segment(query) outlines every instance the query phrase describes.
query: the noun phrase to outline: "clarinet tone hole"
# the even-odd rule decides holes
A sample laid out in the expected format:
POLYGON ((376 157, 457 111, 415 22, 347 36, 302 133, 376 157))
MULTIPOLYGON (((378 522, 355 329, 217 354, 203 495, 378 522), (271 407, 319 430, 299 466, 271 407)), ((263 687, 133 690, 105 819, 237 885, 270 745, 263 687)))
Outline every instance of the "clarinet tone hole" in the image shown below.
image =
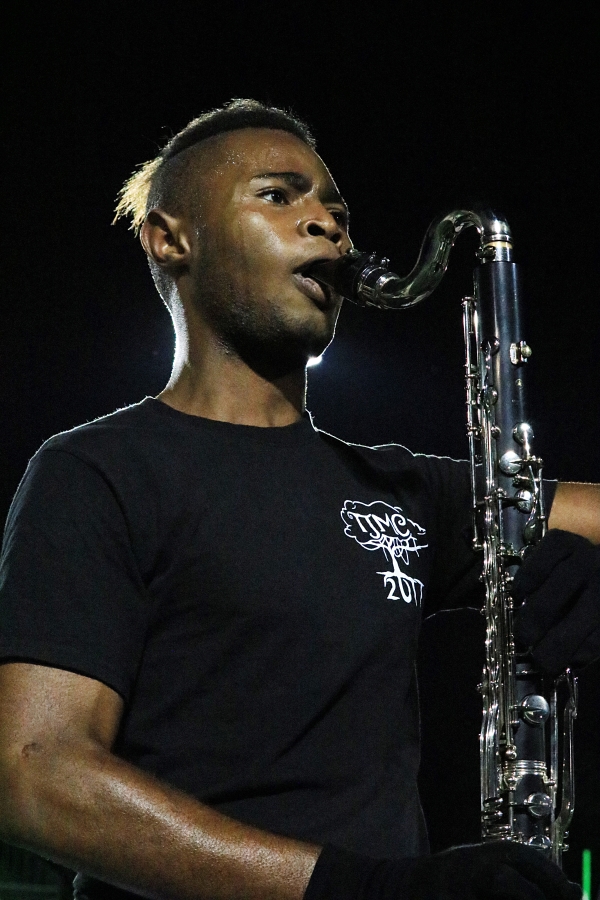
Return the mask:
POLYGON ((552 850, 552 842, 547 836, 543 835, 535 835, 531 837, 526 841, 527 845, 546 852, 552 850))
POLYGON ((527 808, 529 813, 532 817, 540 819, 546 817, 552 812, 553 804, 551 797, 542 792, 536 792, 531 794, 530 794, 524 802, 524 804, 527 808))
POLYGON ((516 505, 519 510, 524 513, 530 513, 533 506, 533 495, 531 491, 523 489, 516 492, 515 497, 517 501, 516 505))
POLYGON ((499 466, 502 472, 506 475, 516 475, 521 469, 523 465, 523 460, 515 450, 507 450, 502 456, 499 461, 499 466))
POLYGON ((515 440, 522 445, 527 445, 534 437, 532 428, 527 422, 522 422, 515 426, 513 433, 515 440))
POLYGON ((536 694, 530 694, 523 698, 519 706, 520 714, 523 720, 529 724, 539 726, 544 724, 550 716, 550 708, 548 702, 543 696, 536 694))

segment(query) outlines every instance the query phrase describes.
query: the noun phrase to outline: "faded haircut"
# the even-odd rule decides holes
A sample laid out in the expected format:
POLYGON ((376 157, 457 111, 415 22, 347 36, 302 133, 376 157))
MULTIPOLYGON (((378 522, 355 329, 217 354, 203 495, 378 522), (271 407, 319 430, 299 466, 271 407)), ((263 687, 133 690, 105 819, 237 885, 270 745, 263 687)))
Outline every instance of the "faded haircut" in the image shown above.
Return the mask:
POLYGON ((181 212, 185 205, 187 173, 191 155, 185 151, 212 136, 226 132, 247 128, 268 128, 290 132, 314 150, 316 142, 307 124, 288 111, 276 107, 268 106, 251 99, 234 99, 222 107, 211 110, 194 119, 170 140, 156 157, 142 164, 125 183, 119 193, 113 223, 123 217, 130 217, 130 227, 137 235, 149 209, 159 205, 174 214, 181 212))

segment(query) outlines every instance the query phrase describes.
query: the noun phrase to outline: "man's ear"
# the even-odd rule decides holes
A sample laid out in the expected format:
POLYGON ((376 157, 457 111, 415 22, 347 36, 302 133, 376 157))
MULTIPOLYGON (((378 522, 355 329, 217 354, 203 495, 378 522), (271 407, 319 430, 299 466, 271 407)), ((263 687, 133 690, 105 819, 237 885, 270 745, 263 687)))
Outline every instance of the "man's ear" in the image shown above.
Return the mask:
POLYGON ((140 232, 140 239, 146 253, 158 266, 165 269, 180 268, 189 262, 191 248, 185 224, 180 218, 172 216, 157 208, 151 210, 147 215, 140 232))

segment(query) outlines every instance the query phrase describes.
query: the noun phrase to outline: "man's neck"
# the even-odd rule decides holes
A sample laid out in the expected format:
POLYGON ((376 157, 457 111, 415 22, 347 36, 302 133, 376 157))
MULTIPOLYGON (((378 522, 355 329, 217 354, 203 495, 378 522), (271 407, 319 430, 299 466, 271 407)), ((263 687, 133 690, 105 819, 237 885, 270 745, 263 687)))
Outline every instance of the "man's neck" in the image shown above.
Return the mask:
POLYGON ((280 377, 271 379, 261 375, 238 360, 223 360, 219 364, 194 366, 187 362, 182 365, 175 365, 170 381, 157 398, 173 408, 188 414, 230 423, 263 427, 279 427, 291 424, 299 420, 304 412, 306 385, 305 369, 295 370, 280 377))

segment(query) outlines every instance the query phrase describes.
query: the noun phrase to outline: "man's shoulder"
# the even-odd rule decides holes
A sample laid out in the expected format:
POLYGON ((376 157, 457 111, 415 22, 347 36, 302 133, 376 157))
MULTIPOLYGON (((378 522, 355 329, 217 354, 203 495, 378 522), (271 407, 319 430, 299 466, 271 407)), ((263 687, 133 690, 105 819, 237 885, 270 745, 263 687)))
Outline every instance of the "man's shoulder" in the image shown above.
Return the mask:
POLYGON ((163 416, 160 407, 165 405, 151 397, 53 436, 43 444, 29 461, 13 503, 13 513, 31 501, 35 509, 46 500, 70 508, 78 507, 85 497, 84 506, 93 497, 96 504, 109 506, 115 498, 131 512, 133 502, 136 508, 141 504, 147 512, 151 498, 168 496, 185 476, 181 465, 171 465, 174 444, 185 446, 185 440, 177 440, 177 425, 171 424, 169 416, 163 416))
POLYGON ((371 445, 367 445, 346 441, 325 431, 318 430, 319 436, 331 446, 342 452, 361 459, 379 469, 383 471, 413 470, 425 473, 437 471, 441 473, 464 472, 468 470, 468 461, 455 459, 447 456, 442 456, 413 451, 400 443, 391 443, 371 445))
POLYGON ((62 473, 61 478, 76 477, 78 473, 93 470, 106 480, 113 482, 127 481, 136 473, 149 472, 169 458, 170 448, 174 442, 168 438, 172 432, 156 407, 164 405, 152 398, 146 398, 139 402, 54 435, 44 442, 29 462, 27 469, 28 475, 45 473, 53 478, 56 473, 62 473))
POLYGON ((195 417, 183 416, 153 397, 146 397, 141 401, 52 436, 40 448, 35 457, 48 457, 54 453, 67 454, 92 464, 106 465, 111 469, 122 467, 131 470, 144 461, 148 464, 152 459, 158 465, 171 458, 177 447, 188 448, 193 441, 195 451, 201 450, 208 440, 200 420, 195 417))
POLYGON ((75 451, 102 441, 121 440, 146 432, 151 425, 154 417, 151 410, 150 398, 146 398, 142 401, 119 409, 111 413, 81 424, 70 429, 56 434, 46 440, 40 450, 58 450, 75 451))

